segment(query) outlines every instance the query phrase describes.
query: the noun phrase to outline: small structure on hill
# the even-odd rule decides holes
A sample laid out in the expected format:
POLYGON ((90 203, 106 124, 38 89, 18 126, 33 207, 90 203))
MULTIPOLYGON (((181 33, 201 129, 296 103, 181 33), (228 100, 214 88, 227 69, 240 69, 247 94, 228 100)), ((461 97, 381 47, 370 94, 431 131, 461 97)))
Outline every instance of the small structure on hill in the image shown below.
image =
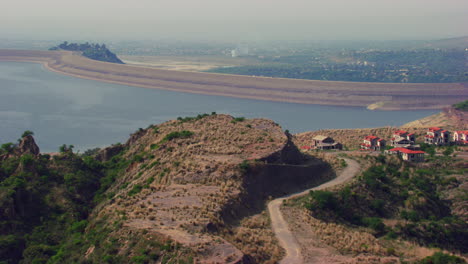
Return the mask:
POLYGON ((425 138, 425 143, 433 145, 441 145, 441 146, 450 144, 450 132, 441 128, 437 127, 430 127, 426 133, 425 138))
POLYGON ((465 131, 455 131, 453 134, 453 141, 458 145, 468 145, 468 130, 463 130, 465 131))
POLYGON ((380 139, 379 137, 371 135, 368 136, 367 136, 363 139, 363 143, 360 144, 360 149, 363 150, 372 150, 377 151, 385 149, 386 145, 386 141, 384 139, 380 139))
POLYGON ((312 146, 316 149, 325 150, 332 150, 334 149, 341 150, 343 147, 341 143, 337 142, 332 138, 327 136, 320 135, 313 137, 313 142, 312 146))
POLYGON ((425 152, 420 150, 411 150, 406 148, 402 148, 400 147, 398 148, 394 148, 386 151, 386 155, 387 154, 399 155, 403 160, 411 162, 424 162, 424 160, 425 152))

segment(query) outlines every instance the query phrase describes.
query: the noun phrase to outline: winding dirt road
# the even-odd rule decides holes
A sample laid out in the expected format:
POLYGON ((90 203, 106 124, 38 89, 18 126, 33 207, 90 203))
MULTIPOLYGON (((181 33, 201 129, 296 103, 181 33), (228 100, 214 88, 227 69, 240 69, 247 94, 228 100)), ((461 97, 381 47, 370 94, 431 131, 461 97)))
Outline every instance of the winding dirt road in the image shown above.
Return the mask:
POLYGON ((281 204, 285 200, 305 195, 312 190, 320 190, 345 183, 356 175, 360 170, 360 165, 355 160, 344 158, 348 166, 334 179, 321 185, 300 192, 276 199, 268 203, 268 209, 271 220, 272 227, 275 234, 281 245, 286 250, 286 256, 279 262, 282 264, 296 264, 305 263, 300 251, 300 247, 288 226, 280 210, 281 204))

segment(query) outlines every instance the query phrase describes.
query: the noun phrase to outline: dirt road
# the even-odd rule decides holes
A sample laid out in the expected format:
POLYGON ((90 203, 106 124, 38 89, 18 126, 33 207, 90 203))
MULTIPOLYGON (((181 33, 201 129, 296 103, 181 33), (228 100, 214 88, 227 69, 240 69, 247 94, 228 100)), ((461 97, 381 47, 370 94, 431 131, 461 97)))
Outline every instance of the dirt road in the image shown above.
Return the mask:
POLYGON ((303 256, 301 255, 300 248, 295 238, 289 228, 280 210, 281 205, 284 200, 300 196, 305 195, 312 190, 320 190, 344 183, 354 177, 360 170, 360 165, 355 161, 350 159, 344 158, 348 166, 334 179, 321 185, 315 187, 304 191, 273 200, 268 205, 268 210, 270 215, 272 227, 275 234, 281 245, 286 250, 286 256, 279 262, 282 264, 297 264, 304 263, 303 256))

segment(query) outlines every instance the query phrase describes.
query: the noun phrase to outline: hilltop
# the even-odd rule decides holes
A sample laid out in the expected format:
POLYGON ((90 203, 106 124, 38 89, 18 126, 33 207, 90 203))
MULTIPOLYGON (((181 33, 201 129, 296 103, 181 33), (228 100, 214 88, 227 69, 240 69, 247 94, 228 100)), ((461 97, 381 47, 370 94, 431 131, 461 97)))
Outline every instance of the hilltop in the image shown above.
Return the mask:
POLYGON ((82 52, 82 55, 88 58, 95 60, 106 62, 116 63, 120 64, 124 64, 122 60, 121 60, 113 53, 107 48, 105 44, 100 45, 96 43, 96 44, 92 43, 92 44, 87 43, 81 44, 73 43, 69 43, 66 41, 61 44, 55 47, 50 48, 51 51, 57 50, 78 51, 82 52))
POLYGON ((19 145, 4 143, 0 156, 0 213, 5 221, 0 233, 5 250, 0 250, 0 259, 15 262, 21 259, 31 262, 65 263, 76 262, 101 263, 137 263, 178 261, 182 263, 200 262, 205 263, 253 263, 279 260, 283 254, 271 230, 268 216, 264 213, 265 202, 269 199, 324 182, 334 176, 329 164, 301 154, 291 140, 291 136, 271 120, 235 118, 227 115, 206 114, 195 117, 181 118, 135 131, 125 144, 117 144, 102 150, 87 151, 83 156, 73 153, 73 146, 62 145, 61 152, 53 156, 40 154, 30 132, 25 134, 19 145))

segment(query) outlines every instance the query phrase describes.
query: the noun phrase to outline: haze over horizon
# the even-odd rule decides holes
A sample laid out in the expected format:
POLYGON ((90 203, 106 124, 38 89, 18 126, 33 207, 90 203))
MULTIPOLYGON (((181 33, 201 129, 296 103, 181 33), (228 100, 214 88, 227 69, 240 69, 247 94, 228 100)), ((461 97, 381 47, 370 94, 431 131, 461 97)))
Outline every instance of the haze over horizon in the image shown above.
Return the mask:
POLYGON ((315 1, 297 0, 284 1, 246 0, 231 1, 211 0, 188 1, 184 0, 167 1, 153 0, 120 1, 102 0, 98 1, 84 0, 77 2, 53 0, 24 0, 20 1, 4 1, 0 18, 0 35, 4 38, 53 39, 143 40, 171 39, 186 40, 232 40, 236 41, 287 40, 403 40, 447 38, 468 35, 468 15, 468 1, 456 0, 419 0, 405 1, 401 0, 387 1, 363 0, 346 1, 334 0, 319 0, 315 1))

